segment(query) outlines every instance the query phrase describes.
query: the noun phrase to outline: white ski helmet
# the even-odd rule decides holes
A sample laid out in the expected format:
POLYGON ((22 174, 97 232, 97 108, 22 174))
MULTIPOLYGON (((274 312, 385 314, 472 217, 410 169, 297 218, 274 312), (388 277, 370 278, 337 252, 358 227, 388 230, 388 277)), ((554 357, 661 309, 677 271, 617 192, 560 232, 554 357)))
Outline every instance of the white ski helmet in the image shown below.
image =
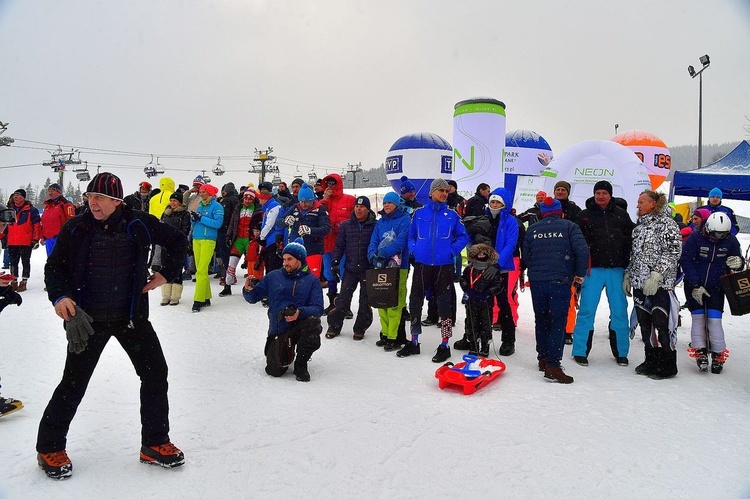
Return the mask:
POLYGON ((707 236, 717 239, 724 239, 729 237, 732 228, 730 219, 727 213, 720 212, 714 212, 709 216, 704 225, 707 236))

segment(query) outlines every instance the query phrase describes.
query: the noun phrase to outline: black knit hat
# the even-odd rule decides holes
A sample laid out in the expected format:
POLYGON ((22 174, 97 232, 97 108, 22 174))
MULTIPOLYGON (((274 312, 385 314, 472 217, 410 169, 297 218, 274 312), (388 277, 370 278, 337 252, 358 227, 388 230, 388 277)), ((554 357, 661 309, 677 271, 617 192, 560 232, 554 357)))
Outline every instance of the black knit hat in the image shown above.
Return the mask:
POLYGON ((13 194, 13 195, 18 194, 20 194, 24 199, 28 196, 25 190, 26 189, 20 188, 16 190, 15 190, 13 194))
POLYGON ((183 200, 183 196, 179 193, 178 192, 174 192, 171 196, 170 194, 170 202, 173 198, 174 199, 178 201, 182 204, 183 200))
POLYGON ((613 189, 612 185, 609 181, 603 180, 599 180, 601 181, 596 182, 594 186, 593 191, 595 193, 599 190, 606 190, 609 194, 611 197, 613 194, 613 189))
POLYGON ((87 186, 86 193, 89 197, 92 194, 97 194, 117 200, 123 200, 123 190, 121 180, 114 174, 107 172, 103 172, 96 175, 87 186))

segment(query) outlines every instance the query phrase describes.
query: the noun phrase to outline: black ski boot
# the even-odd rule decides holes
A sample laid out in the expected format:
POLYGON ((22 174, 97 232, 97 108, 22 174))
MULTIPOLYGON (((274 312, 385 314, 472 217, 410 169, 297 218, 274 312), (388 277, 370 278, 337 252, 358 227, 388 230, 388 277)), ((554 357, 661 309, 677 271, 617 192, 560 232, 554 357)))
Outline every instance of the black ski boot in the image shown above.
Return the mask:
POLYGON ((432 359, 432 362, 439 363, 446 361, 451 355, 450 347, 446 345, 441 343, 437 348, 435 354, 432 359))
POLYGON ((648 345, 644 345, 645 354, 645 358, 644 362, 638 365, 635 369, 636 374, 649 376, 655 373, 660 357, 660 349, 648 345))
POLYGON ((383 347, 384 351, 389 352, 398 349, 400 345, 398 344, 396 340, 387 339, 385 340, 385 344, 383 347))
POLYGON ((225 283, 224 288, 219 294, 220 297, 230 296, 232 294, 231 287, 230 285, 226 285, 225 283))
POLYGON ((386 345, 387 341, 387 337, 381 331, 379 335, 379 340, 376 341, 375 345, 379 347, 383 347, 386 345))
POLYGON ((498 351, 498 354, 504 356, 508 356, 512 355, 515 351, 515 349, 514 342, 511 342, 503 341, 498 351))
POLYGON ((454 342, 453 347, 456 350, 462 351, 469 350, 476 350, 476 346, 470 341, 467 334, 463 334, 465 335, 461 339, 454 342))
POLYGON ((700 372, 707 372, 709 363, 708 358, 708 352, 707 348, 696 349, 697 358, 696 356, 696 363, 698 367, 700 372))
POLYGON ((722 372, 724 363, 722 359, 722 354, 715 352, 711 352, 712 359, 711 366, 711 373, 715 374, 719 374, 722 372))
POLYGON ((296 380, 302 382, 308 382, 311 380, 307 365, 310 356, 306 355, 298 354, 297 359, 295 359, 294 366, 293 374, 296 376, 296 380))
POLYGON ((399 357, 407 357, 413 355, 420 355, 420 344, 409 341, 405 344, 403 348, 399 350, 396 354, 399 357))
POLYGON ((673 350, 666 350, 660 349, 660 355, 659 362, 654 373, 649 376, 649 378, 659 380, 672 378, 678 373, 677 364, 677 352, 673 350))

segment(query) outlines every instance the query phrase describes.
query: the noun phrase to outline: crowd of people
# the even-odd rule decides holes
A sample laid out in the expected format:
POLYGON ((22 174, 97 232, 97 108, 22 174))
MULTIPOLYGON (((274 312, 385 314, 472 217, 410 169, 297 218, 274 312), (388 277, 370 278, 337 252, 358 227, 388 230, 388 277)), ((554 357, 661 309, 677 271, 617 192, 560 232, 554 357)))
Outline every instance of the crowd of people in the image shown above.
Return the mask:
MULTIPOLYGON (((674 287, 682 279, 692 320, 690 353, 701 371, 721 372, 728 357, 722 322, 725 300, 719 277, 744 268, 733 211, 722 205, 722 190, 712 189, 708 203, 694 212, 689 224, 681 223, 663 195, 646 189, 637 199, 637 221, 628 215, 626 200, 614 196, 611 182, 597 181, 583 209, 570 200, 571 184, 561 179, 550 196, 540 190, 532 207, 517 215, 509 190, 479 183, 472 198, 462 199, 453 180, 433 179, 424 206, 417 200, 415 183, 402 176, 400 191, 385 194, 380 212, 374 213, 369 197, 346 194, 341 176, 331 173, 310 186, 300 179, 275 187, 269 182, 239 187, 229 182, 220 189, 197 176, 189 187, 164 176, 156 189, 144 180, 133 194, 124 197, 119 177, 101 172, 87 185, 87 204, 78 212, 62 195, 60 186, 52 183, 42 216, 27 200, 23 188, 15 191, 7 208, 0 205, 10 274, 21 279, 5 279, 0 305, 19 304, 31 275, 30 253, 38 244, 46 246, 45 288, 58 316, 63 320, 69 342, 65 370, 40 423, 37 447, 39 464, 51 478, 67 478, 73 469, 65 451, 66 433, 105 344, 113 335, 128 353, 141 379, 142 461, 167 467, 181 466, 185 457, 168 438, 167 367, 155 332, 148 319, 148 291, 162 287, 160 306, 179 305, 185 280, 195 281, 191 312, 200 313, 212 304, 211 274, 219 279, 219 298, 232 295, 233 286, 241 283, 243 299, 268 307, 268 336, 265 347, 266 373, 282 377, 291 365, 297 381, 310 382, 308 363, 324 337, 329 341, 341 336, 347 319, 353 319, 352 339, 362 341, 375 319, 368 297, 369 272, 394 268, 396 305, 378 309, 380 335, 375 344, 401 358, 420 355, 422 328, 438 325, 441 339, 431 360, 439 364, 449 359, 459 303, 465 307, 465 322, 453 349, 484 357, 491 355, 493 331, 500 332, 499 356, 514 355, 518 320, 518 292, 529 288, 533 306, 538 367, 545 379, 565 384, 574 382, 561 365, 565 344, 571 344, 573 361, 587 367, 593 343, 595 317, 603 289, 609 304, 609 342, 616 365, 628 366, 631 336, 640 328, 646 358, 634 371, 658 380, 677 375, 676 333, 680 305, 674 287), (350 310, 358 287, 356 314, 350 310), (632 296, 634 307, 628 316, 628 298, 632 296)), ((0 407, 6 412, 21 409, 21 402, 0 397, 0 407)))

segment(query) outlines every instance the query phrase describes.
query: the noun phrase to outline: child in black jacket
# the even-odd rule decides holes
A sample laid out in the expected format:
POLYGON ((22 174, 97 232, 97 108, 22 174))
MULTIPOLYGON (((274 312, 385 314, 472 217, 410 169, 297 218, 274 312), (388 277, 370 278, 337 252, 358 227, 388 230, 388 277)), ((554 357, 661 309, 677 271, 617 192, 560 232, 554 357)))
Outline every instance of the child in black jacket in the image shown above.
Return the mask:
POLYGON ((464 292, 462 302, 466 308, 465 331, 463 338, 454 343, 454 350, 468 350, 472 353, 485 357, 489 356, 489 344, 492 338, 492 313, 494 296, 502 290, 501 272, 497 264, 498 254, 491 246, 484 244, 475 244, 468 250, 468 265, 464 270, 459 282, 464 292))

